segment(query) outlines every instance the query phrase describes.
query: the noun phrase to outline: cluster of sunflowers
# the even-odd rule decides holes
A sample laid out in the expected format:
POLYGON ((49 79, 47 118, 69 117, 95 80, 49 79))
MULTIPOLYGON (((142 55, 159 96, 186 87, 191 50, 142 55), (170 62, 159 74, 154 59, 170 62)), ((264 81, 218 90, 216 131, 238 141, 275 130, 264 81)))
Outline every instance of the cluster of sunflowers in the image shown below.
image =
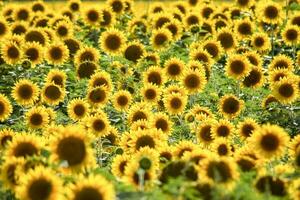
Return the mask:
POLYGON ((131 0, 109 0, 104 3, 83 3, 78 0, 69 0, 61 8, 51 9, 49 5, 41 1, 13 4, 1 4, 0 29, 0 84, 0 175, 0 199, 41 200, 58 200, 62 199, 83 200, 140 199, 148 193, 147 199, 264 199, 274 197, 300 199, 300 137, 299 132, 300 56, 300 12, 290 8, 299 6, 297 1, 276 2, 270 1, 238 0, 228 3, 194 0, 174 2, 144 2, 144 11, 131 0), (270 121, 264 121, 260 115, 265 112, 271 112, 275 107, 288 111, 293 127, 284 127, 270 121), (180 180, 180 185, 174 185, 174 180, 180 180))

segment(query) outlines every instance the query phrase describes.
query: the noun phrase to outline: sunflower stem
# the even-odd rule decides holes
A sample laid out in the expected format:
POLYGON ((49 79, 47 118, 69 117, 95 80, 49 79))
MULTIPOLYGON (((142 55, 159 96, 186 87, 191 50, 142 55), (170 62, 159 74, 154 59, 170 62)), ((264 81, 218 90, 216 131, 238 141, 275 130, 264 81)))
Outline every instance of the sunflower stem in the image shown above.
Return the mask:
POLYGON ((143 191, 144 189, 144 184, 145 180, 144 179, 145 171, 143 169, 139 169, 138 171, 139 183, 139 187, 140 191, 143 191))
POLYGON ((271 27, 271 48, 272 48, 271 50, 272 60, 274 56, 274 29, 272 24, 271 27))

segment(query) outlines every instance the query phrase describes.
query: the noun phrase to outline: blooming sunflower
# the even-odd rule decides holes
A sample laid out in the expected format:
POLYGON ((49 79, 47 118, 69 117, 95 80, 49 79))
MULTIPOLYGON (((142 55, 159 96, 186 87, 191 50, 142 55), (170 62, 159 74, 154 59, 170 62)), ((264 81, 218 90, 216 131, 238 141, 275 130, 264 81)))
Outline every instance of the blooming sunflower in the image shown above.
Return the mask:
POLYGON ((197 126, 195 131, 196 135, 197 138, 199 142, 207 146, 208 145, 212 144, 215 138, 213 137, 212 128, 214 126, 215 122, 215 120, 209 119, 205 119, 201 124, 197 126))
POLYGON ((171 93, 173 94, 165 95, 163 101, 164 101, 164 105, 166 108, 168 112, 168 113, 173 114, 181 114, 185 109, 187 102, 187 96, 182 96, 181 94, 177 93, 171 93))
POLYGON ((46 83, 42 90, 41 94, 42 98, 42 100, 48 104, 52 105, 56 105, 63 101, 65 96, 65 90, 61 88, 61 87, 57 85, 52 82, 53 83, 46 83))
POLYGON ((159 87, 156 85, 149 83, 147 84, 146 84, 142 87, 141 92, 142 95, 145 102, 152 104, 153 104, 157 103, 160 99, 161 95, 161 91, 159 87))
POLYGON ((39 90, 38 86, 31 81, 27 79, 20 79, 14 86, 12 90, 12 96, 17 103, 24 106, 32 105, 38 100, 39 96, 39 90))
POLYGON ((93 62, 97 63, 99 59, 99 53, 97 49, 92 47, 85 46, 83 47, 77 51, 74 57, 74 62, 76 65, 80 65, 82 63, 87 61, 92 62, 93 62))
POLYGON ((292 103, 299 98, 299 88, 296 83, 294 79, 292 79, 284 78, 273 84, 272 91, 274 96, 279 102, 284 104, 288 104, 292 103))
POLYGON ((36 129, 45 127, 49 122, 49 116, 45 108, 43 107, 34 107, 27 111, 26 115, 26 119, 28 127, 33 128, 31 129, 36 129))
POLYGON ((137 41, 133 41, 126 45, 126 47, 124 49, 124 57, 128 60, 133 62, 135 63, 139 62, 137 61, 142 58, 145 52, 144 47, 141 43, 137 41))
POLYGON ((250 19, 248 18, 244 18, 246 19, 238 20, 235 22, 235 32, 238 36, 240 39, 252 37, 250 36, 252 35, 254 30, 254 26, 250 19))
POLYGON ((132 95, 128 91, 124 90, 120 90, 118 91, 114 94, 112 98, 113 104, 116 110, 120 111, 124 110, 126 111, 129 107, 131 103, 132 99, 132 95))
POLYGON ((139 129, 139 130, 132 132, 132 139, 129 144, 131 147, 132 152, 136 152, 143 148, 148 147, 152 149, 155 149, 163 145, 167 140, 167 138, 161 131, 153 129, 145 130, 143 130, 139 129))
POLYGON ((58 38, 63 39, 68 38, 73 36, 73 26, 70 22, 62 20, 63 21, 59 21, 54 28, 55 33, 58 38))
POLYGON ((86 62, 83 62, 78 65, 76 65, 76 73, 79 79, 90 78, 91 78, 92 75, 96 73, 96 71, 99 67, 97 63, 88 61, 84 61, 86 62))
POLYGON ((100 41, 100 46, 102 50, 108 54, 115 55, 121 53, 124 47, 126 40, 124 33, 116 29, 112 28, 110 28, 101 34, 99 41, 100 41))
POLYGON ((7 33, 11 32, 10 31, 10 27, 8 25, 7 21, 3 20, 5 19, 0 19, 0 39, 1 39, 7 35, 7 33))
POLYGON ((108 118, 104 112, 102 112, 100 113, 92 116, 88 116, 87 119, 84 120, 88 122, 87 123, 86 126, 88 127, 88 131, 92 134, 96 136, 96 137, 105 136, 109 133, 110 126, 108 118))
POLYGON ((68 105, 68 110, 67 108, 68 115, 71 119, 75 121, 80 120, 87 116, 87 115, 89 112, 89 105, 86 101, 82 99, 77 98, 72 100, 71 100, 68 105))
POLYGON ((250 63, 245 56, 237 54, 232 54, 234 55, 230 55, 227 61, 225 69, 226 71, 226 75, 233 78, 238 79, 242 79, 248 75, 251 69, 250 64, 250 63))
POLYGON ((65 63, 69 58, 69 51, 67 47, 67 46, 60 42, 53 42, 53 43, 49 45, 46 51, 46 60, 50 63, 54 65, 61 65, 65 63))
POLYGON ((259 5, 256 12, 259 16, 259 19, 263 22, 271 24, 277 24, 281 22, 282 18, 282 10, 279 4, 275 2, 272 1, 268 1, 263 4, 259 4, 259 5))
POLYGON ((239 122, 237 128, 237 132, 241 138, 245 139, 250 138, 250 136, 254 133, 252 132, 256 131, 259 127, 258 123, 253 119, 251 118, 248 118, 244 119, 245 120, 239 122))
POLYGON ((165 74, 168 78, 169 79, 175 80, 179 80, 183 74, 185 68, 185 64, 181 59, 175 58, 170 58, 165 62, 164 67, 165 74))
POLYGON ((13 65, 18 63, 21 62, 21 61, 23 57, 23 52, 15 42, 10 41, 3 42, 5 43, 1 45, 1 49, 2 57, 5 62, 10 65, 13 65))
POLYGON ((48 73, 45 81, 47 82, 45 83, 52 83, 52 82, 57 85, 61 87, 62 88, 64 88, 66 83, 67 76, 65 72, 61 70, 55 69, 51 69, 48 73))
POLYGON ((89 89, 87 96, 88 102, 94 106, 105 106, 109 99, 109 95, 110 95, 105 86, 100 86, 93 88, 89 89))
POLYGON ((279 54, 275 56, 269 65, 268 70, 271 71, 275 69, 280 68, 289 69, 290 71, 294 71, 293 60, 288 56, 283 54, 279 54))
POLYGON ((152 47, 157 50, 161 50, 165 49, 172 39, 172 33, 168 30, 170 29, 165 28, 161 28, 153 31, 152 34, 151 39, 150 37, 152 47))
POLYGON ((98 8, 92 7, 88 7, 86 8, 82 11, 82 13, 83 19, 85 23, 91 26, 97 27, 98 26, 99 26, 101 19, 101 13, 98 8))
POLYGON ((140 103, 136 103, 130 107, 130 110, 128 112, 128 121, 130 124, 139 120, 148 120, 150 119, 152 115, 149 105, 144 102, 138 102, 140 103))
POLYGON ((166 79, 162 68, 158 66, 150 66, 143 74, 143 83, 150 83, 155 84, 159 86, 162 86, 164 84, 165 80, 166 79))
POLYGON ((244 101, 239 99, 233 95, 232 95, 229 94, 222 97, 219 102, 219 110, 224 116, 229 118, 233 118, 240 114, 241 111, 244 105, 244 101))
POLYGON ((293 25, 289 25, 285 27, 281 34, 282 37, 284 42, 285 42, 285 44, 290 46, 299 44, 300 36, 300 30, 299 26, 293 25))
POLYGON ((8 143, 8 142, 12 141, 13 137, 14 137, 15 133, 13 130, 8 128, 9 129, 4 129, 0 130, 0 148, 4 150, 6 147, 8 143))
POLYGON ((44 50, 43 46, 36 42, 26 42, 23 49, 24 55, 24 57, 30 61, 32 67, 33 67, 37 65, 42 63, 44 59, 44 50))
POLYGON ((111 169, 112 174, 117 177, 121 178, 123 177, 125 173, 125 169, 127 165, 130 160, 130 155, 118 155, 114 157, 112 162, 111 169))
POLYGON ((100 20, 100 26, 103 27, 108 27, 108 28, 113 26, 114 25, 116 21, 116 17, 114 12, 113 11, 111 7, 104 7, 100 9, 100 11, 102 18, 100 20))
POLYGON ((232 149, 230 143, 227 139, 222 137, 223 138, 218 138, 214 140, 211 146, 212 146, 212 150, 214 153, 215 151, 217 155, 222 156, 231 156, 232 154, 232 149))
POLYGON ((2 122, 9 118, 13 110, 13 108, 8 98, 4 95, 0 93, 0 121, 2 122))
POLYGON ((261 68, 259 67, 253 67, 250 71, 248 75, 246 76, 242 82, 242 86, 247 87, 256 88, 261 87, 264 83, 264 76, 261 68))
POLYGON ((200 71, 196 69, 194 70, 190 69, 185 71, 183 76, 182 77, 182 84, 188 92, 190 94, 197 93, 203 91, 206 85, 207 81, 205 75, 206 74, 202 72, 204 71, 200 71))
POLYGON ((216 40, 219 41, 222 47, 226 52, 230 51, 235 48, 236 44, 236 40, 231 30, 227 28, 222 28, 220 29, 219 29, 216 35, 216 40))
POLYGON ((235 129, 234 125, 228 120, 226 119, 221 119, 214 124, 213 125, 211 129, 212 134, 214 138, 221 137, 227 138, 231 138, 235 129))
POLYGON ((151 118, 150 123, 152 128, 156 128, 156 129, 160 130, 167 135, 171 134, 172 130, 172 127, 173 123, 167 114, 160 112, 159 113, 155 113, 155 115, 151 118))

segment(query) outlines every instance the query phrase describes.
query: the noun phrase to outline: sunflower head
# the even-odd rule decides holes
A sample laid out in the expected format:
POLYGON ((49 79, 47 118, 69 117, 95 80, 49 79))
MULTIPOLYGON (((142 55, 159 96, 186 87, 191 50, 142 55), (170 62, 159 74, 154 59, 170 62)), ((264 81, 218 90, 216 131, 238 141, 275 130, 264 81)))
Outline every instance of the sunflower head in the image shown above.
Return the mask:
POLYGON ((151 37, 151 43, 153 48, 159 50, 161 50, 166 47, 171 40, 172 38, 172 33, 168 30, 170 29, 162 28, 160 29, 154 30, 151 37))
POLYGON ((110 28, 112 29, 109 29, 100 35, 100 46, 102 50, 109 54, 116 55, 114 54, 119 54, 123 50, 126 40, 123 32, 120 31, 116 29, 110 28))
POLYGON ((242 110, 244 103, 244 101, 239 99, 233 95, 225 95, 220 99, 219 106, 219 110, 224 116, 229 118, 233 118, 240 114, 241 110, 242 110))
POLYGON ((0 93, 0 121, 2 122, 9 118, 13 110, 13 108, 8 98, 4 95, 0 93))

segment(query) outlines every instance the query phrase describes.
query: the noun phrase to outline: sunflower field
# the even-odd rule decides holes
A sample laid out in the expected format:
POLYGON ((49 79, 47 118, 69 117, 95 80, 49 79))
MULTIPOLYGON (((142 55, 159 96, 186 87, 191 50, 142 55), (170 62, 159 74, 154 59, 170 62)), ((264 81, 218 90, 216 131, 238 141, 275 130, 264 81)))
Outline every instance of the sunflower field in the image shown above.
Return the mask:
POLYGON ((271 0, 241 0, 229 1, 197 0, 173 1, 152 1, 114 0, 86 2, 78 0, 70 0, 63 2, 51 2, 35 1, 0 3, 0 200, 185 200, 269 200, 284 199, 300 200, 300 0, 275 1, 271 0))

